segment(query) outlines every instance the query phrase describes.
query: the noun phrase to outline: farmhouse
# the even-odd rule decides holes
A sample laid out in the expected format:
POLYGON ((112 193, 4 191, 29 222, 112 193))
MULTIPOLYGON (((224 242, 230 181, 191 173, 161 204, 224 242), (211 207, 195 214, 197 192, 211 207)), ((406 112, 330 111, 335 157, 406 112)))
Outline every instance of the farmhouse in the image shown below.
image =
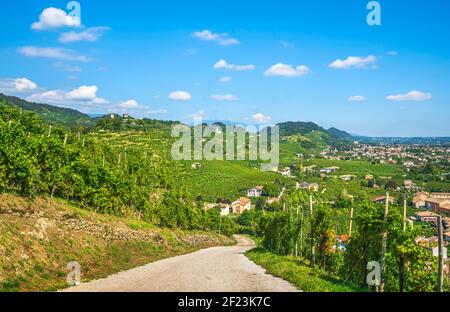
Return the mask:
POLYGON ((443 234, 444 238, 445 241, 450 242, 450 232, 446 232, 443 234))
POLYGON ((208 211, 214 209, 220 209, 220 215, 223 216, 228 216, 230 212, 230 205, 226 203, 221 203, 217 204, 213 203, 205 203, 204 206, 205 211, 208 211))
MULTIPOLYGON (((381 196, 374 198, 372 201, 372 202, 377 203, 385 203, 386 201, 386 196, 381 196)), ((389 203, 393 204, 394 202, 394 198, 390 196, 389 195, 389 200, 388 198, 389 203)))
POLYGON ((448 215, 450 214, 450 201, 449 199, 441 198, 435 198, 429 197, 431 198, 426 199, 425 203, 427 208, 432 211, 440 214, 444 213, 448 215))
POLYGON ((435 223, 437 222, 437 218, 439 215, 433 212, 427 211, 422 211, 424 212, 420 212, 416 213, 416 217, 417 221, 424 222, 431 222, 435 223))
POLYGON ((251 202, 249 198, 243 197, 239 198, 239 199, 232 203, 232 212, 236 214, 241 214, 246 210, 250 210, 251 208, 251 202))
POLYGON ((271 197, 270 199, 269 197, 266 201, 266 203, 270 205, 271 204, 278 202, 279 202, 279 198, 277 197, 271 197))
POLYGON ((260 197, 262 194, 264 187, 260 185, 259 185, 252 188, 247 191, 247 196, 250 197, 260 197))
POLYGON ((230 213, 230 205, 226 203, 222 203, 218 205, 218 209, 219 207, 221 211, 220 214, 222 216, 228 216, 230 213))
POLYGON ((404 188, 407 190, 417 190, 418 188, 417 184, 410 180, 405 180, 404 183, 404 188))
POLYGON ((334 166, 330 167, 328 167, 320 169, 320 173, 325 173, 329 174, 330 173, 335 172, 340 169, 340 167, 334 166))
POLYGON ((425 202, 426 200, 429 196, 429 194, 425 192, 420 192, 415 194, 413 199, 412 202, 414 207, 417 208, 422 208, 426 206, 425 202))
POLYGON ((279 172, 281 175, 289 177, 291 176, 291 169, 288 167, 283 168, 280 172, 279 170, 279 172))
POLYGON ((309 191, 316 192, 319 190, 319 184, 315 183, 304 182, 300 184, 300 188, 305 189, 309 191))
POLYGON ((373 180, 374 178, 374 176, 370 174, 368 174, 365 176, 365 180, 373 180))
POLYGON ((340 177, 342 181, 350 181, 355 177, 352 175, 344 175, 340 177))
POLYGON ((311 166, 307 166, 303 167, 303 171, 306 172, 310 172, 314 171, 314 169, 318 166, 314 165, 309 165, 311 166))

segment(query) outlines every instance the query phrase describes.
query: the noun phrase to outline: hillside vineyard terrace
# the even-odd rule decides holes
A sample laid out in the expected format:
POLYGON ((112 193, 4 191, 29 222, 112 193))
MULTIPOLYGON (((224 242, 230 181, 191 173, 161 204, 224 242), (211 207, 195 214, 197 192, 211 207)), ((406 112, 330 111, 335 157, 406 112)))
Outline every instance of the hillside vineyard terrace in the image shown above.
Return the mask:
POLYGON ((175 138, 179 138, 172 146, 171 153, 174 160, 225 160, 250 160, 266 162, 260 165, 261 171, 272 171, 278 169, 279 159, 279 127, 275 126, 262 128, 252 125, 246 127, 242 126, 227 125, 225 128, 225 136, 222 128, 217 125, 205 125, 200 123, 192 128, 185 125, 176 125, 172 127, 171 135, 175 138), (270 143, 269 140, 269 128, 270 130, 270 143), (248 153, 246 148, 248 142, 248 153))

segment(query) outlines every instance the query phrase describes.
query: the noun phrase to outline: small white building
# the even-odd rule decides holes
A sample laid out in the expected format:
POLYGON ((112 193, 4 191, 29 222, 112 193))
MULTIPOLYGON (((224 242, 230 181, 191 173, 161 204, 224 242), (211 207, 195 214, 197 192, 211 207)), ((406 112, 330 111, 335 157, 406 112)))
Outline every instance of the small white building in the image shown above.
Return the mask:
POLYGON ((289 177, 291 176, 291 169, 288 167, 283 168, 280 172, 279 170, 279 172, 281 175, 289 177))
POLYGON ((247 192, 247 196, 250 197, 260 197, 262 195, 264 187, 262 186, 255 186, 255 187, 248 190, 247 192))

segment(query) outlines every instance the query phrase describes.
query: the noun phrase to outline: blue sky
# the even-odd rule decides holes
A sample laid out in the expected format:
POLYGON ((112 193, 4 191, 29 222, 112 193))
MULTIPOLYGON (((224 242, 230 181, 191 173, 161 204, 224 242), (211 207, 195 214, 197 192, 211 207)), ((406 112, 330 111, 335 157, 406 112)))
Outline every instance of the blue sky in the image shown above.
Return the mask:
POLYGON ((127 112, 138 117, 188 121, 199 116, 212 120, 231 120, 246 123, 293 121, 313 121, 325 127, 337 127, 353 133, 376 136, 450 136, 450 18, 450 4, 446 1, 431 1, 381 0, 381 26, 369 26, 366 21, 368 0, 270 1, 129 1, 81 0, 81 21, 65 15, 67 1, 34 1, 1 1, 2 20, 0 30, 0 91, 31 100, 79 109, 86 113, 127 112))

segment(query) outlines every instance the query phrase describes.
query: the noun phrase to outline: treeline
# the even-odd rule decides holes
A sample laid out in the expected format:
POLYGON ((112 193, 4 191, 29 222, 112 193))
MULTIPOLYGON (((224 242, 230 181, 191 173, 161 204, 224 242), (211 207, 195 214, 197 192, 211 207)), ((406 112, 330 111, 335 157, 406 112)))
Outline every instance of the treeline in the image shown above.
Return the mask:
POLYGON ((113 147, 89 136, 50 126, 42 121, 33 113, 21 110, 2 102, 0 106, 0 191, 12 191, 28 197, 40 195, 63 198, 83 208, 121 216, 132 214, 149 222, 172 228, 207 230, 220 230, 222 234, 231 235, 235 230, 235 225, 221 219, 218 211, 206 212, 192 197, 183 186, 182 166, 173 161, 164 149, 154 149, 146 152, 138 148, 113 147))
POLYGON ((381 275, 384 280, 384 290, 397 292, 401 290, 414 292, 437 291, 437 259, 432 257, 432 253, 415 243, 414 239, 418 234, 410 226, 403 232, 403 218, 398 207, 391 208, 386 219, 384 217, 384 206, 365 201, 359 201, 354 204, 353 231, 352 236, 343 245, 338 239, 336 211, 340 210, 327 205, 314 202, 311 208, 308 196, 303 192, 297 192, 288 197, 286 204, 286 209, 274 212, 254 211, 241 218, 245 220, 248 231, 261 239, 264 248, 278 254, 295 256, 304 263, 322 270, 346 283, 351 283, 363 288, 368 287, 367 278, 369 271, 367 267, 368 262, 375 261, 381 263, 383 234, 387 231, 387 238, 385 264, 385 273, 381 275))

